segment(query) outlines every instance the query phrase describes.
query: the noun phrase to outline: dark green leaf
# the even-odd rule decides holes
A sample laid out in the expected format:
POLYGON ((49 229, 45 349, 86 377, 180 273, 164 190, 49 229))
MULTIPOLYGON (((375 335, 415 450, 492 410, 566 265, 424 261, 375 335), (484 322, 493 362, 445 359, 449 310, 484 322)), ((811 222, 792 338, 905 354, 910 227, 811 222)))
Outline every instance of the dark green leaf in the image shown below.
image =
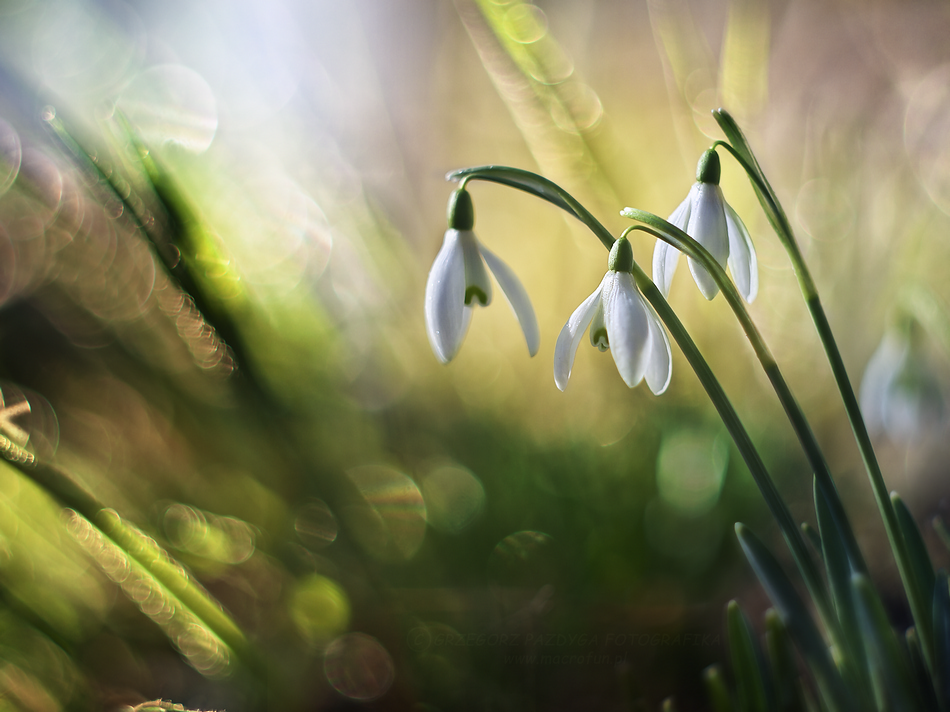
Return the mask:
POLYGON ((935 516, 932 522, 933 526, 941 541, 948 550, 950 550, 950 530, 947 528, 946 524, 940 516, 935 516))
POLYGON ((805 708, 801 693, 801 681, 795 656, 787 630, 775 610, 770 608, 766 612, 765 618, 766 626, 766 645, 771 669, 776 708, 780 712, 799 712, 805 708))
MULTIPOLYGON (((928 602, 933 602, 935 575, 931 561, 919 529, 914 519, 906 505, 896 492, 891 494, 891 502, 895 512, 900 532, 907 548, 912 574, 916 580, 917 587, 922 597, 928 602)), ((924 619, 915 622, 919 626, 925 626, 933 630, 932 611, 932 606, 923 606, 920 612, 924 619)), ((928 651, 924 651, 925 657, 929 657, 928 651)))
POLYGON ((938 697, 943 709, 950 709, 950 589, 948 589, 948 576, 946 570, 941 569, 936 575, 934 591, 933 608, 934 636, 934 663, 933 678, 938 697))
POLYGON ((854 568, 848 558, 842 534, 832 514, 823 489, 817 486, 817 479, 813 486, 816 510, 827 574, 836 610, 843 634, 842 645, 845 649, 840 652, 845 673, 859 689, 865 690, 869 688, 870 683, 857 611, 853 601, 851 578, 854 568))
POLYGON ((738 710, 742 712, 766 712, 770 709, 769 696, 763 664, 761 651, 750 623, 736 601, 732 600, 727 607, 727 619, 729 638, 729 644, 736 683, 738 710))
POLYGON ((911 672, 915 684, 924 702, 927 709, 935 710, 939 708, 933 684, 926 660, 923 654, 919 635, 917 635, 916 628, 912 626, 905 633, 905 639, 909 656, 911 672))
POLYGON ((727 685, 719 665, 711 665, 704 670, 703 676, 708 698, 713 712, 730 712, 734 709, 727 685))
POLYGON ((861 574, 855 574, 852 578, 854 597, 865 642, 874 677, 879 679, 884 691, 889 708, 899 711, 921 710, 922 701, 911 677, 908 662, 899 645, 882 604, 868 577, 861 574))
POLYGON ((815 551, 819 556, 823 556, 821 538, 819 532, 810 524, 804 521, 801 525, 801 530, 815 551))
POLYGON ((744 524, 736 523, 736 532, 744 552, 759 579, 769 596, 780 618, 792 637, 815 677, 823 698, 829 708, 840 711, 856 709, 856 698, 848 692, 830 656, 826 645, 808 610, 776 559, 762 542, 744 524))

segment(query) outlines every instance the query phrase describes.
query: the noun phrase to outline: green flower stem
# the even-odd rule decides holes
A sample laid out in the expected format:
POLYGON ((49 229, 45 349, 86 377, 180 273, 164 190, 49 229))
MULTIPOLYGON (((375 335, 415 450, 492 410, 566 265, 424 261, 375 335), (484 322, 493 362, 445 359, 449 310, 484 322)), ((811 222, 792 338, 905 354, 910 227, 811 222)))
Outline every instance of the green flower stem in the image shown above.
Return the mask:
POLYGON ((721 267, 708 251, 684 232, 653 214, 632 208, 626 208, 621 212, 625 216, 646 224, 637 227, 662 240, 701 263, 714 279, 737 318, 781 403, 815 474, 819 485, 828 500, 832 515, 844 537, 844 543, 852 566, 860 573, 867 573, 867 568, 851 528, 823 453, 811 427, 768 347, 747 311, 738 292, 721 267))
POLYGON ((650 303, 678 345, 704 388, 740 452, 782 533, 822 619, 835 642, 841 643, 840 628, 832 607, 826 586, 817 566, 807 547, 805 540, 786 503, 783 499, 742 422, 719 382, 679 319, 659 290, 638 264, 634 263, 634 277, 642 294, 650 303))
POLYGON ((914 576, 908 548, 902 536, 886 485, 851 382, 822 305, 814 282, 795 239, 793 231, 775 192, 766 179, 743 133, 731 116, 721 108, 712 113, 732 145, 718 142, 735 157, 747 174, 772 226, 788 254, 806 304, 816 328, 837 385, 878 506, 909 602, 927 664, 932 667, 933 657, 933 637, 927 613, 931 608, 930 592, 921 591, 919 583, 914 576))
MULTIPOLYGON (((834 613, 824 581, 808 549, 803 536, 734 408, 710 368, 683 325, 655 285, 635 262, 634 277, 641 292, 653 307, 684 354, 710 398, 748 467, 782 533, 827 629, 836 643, 841 641, 840 627, 834 613)), ((615 240, 610 232, 568 193, 547 179, 524 170, 498 166, 485 166, 466 169, 448 174, 448 180, 483 180, 513 187, 549 201, 581 220, 609 250, 615 240)))

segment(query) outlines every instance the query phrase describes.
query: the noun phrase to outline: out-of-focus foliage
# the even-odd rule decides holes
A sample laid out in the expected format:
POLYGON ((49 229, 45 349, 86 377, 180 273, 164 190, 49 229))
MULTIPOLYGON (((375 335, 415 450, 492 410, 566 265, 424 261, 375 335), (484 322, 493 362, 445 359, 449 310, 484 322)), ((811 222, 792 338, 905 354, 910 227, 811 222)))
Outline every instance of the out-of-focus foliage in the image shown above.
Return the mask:
MULTIPOLYGON (((120 2, 8 0, 0 5, 0 393, 0 703, 6 709, 333 709, 365 704, 376 709, 507 709, 658 704, 675 691, 680 710, 702 705, 702 668, 727 659, 721 605, 736 594, 756 613, 765 603, 740 566, 731 523, 764 516, 760 498, 696 382, 676 354, 671 389, 662 399, 623 386, 609 358, 582 347, 568 392, 555 390, 551 370, 554 336, 605 266, 603 248, 545 204, 489 186, 473 188, 479 237, 522 276, 542 323, 541 354, 526 360, 519 330, 503 306, 480 312, 457 359, 443 368, 430 353, 421 319, 424 276, 444 230, 445 172, 465 165, 499 163, 540 170, 572 190, 619 232, 623 204, 668 214, 690 184, 697 155, 718 135, 707 111, 724 102, 749 128, 802 238, 853 374, 859 375, 884 331, 886 309, 909 280, 928 288, 932 336, 942 348, 947 256, 947 19, 939 6, 847 3, 523 2, 120 2)), ((850 506, 862 512, 864 483, 846 478, 857 462, 789 270, 741 173, 725 161, 723 182, 755 238, 763 274, 754 313, 818 429, 850 506)), ((674 287, 671 300, 729 390, 800 519, 812 483, 745 344, 721 303, 706 304, 688 287, 674 287)), ((885 444, 885 466, 920 514, 940 513, 939 434, 911 449, 885 444)), ((634 256, 647 266, 653 245, 638 237, 634 256)), ((879 529, 859 518, 858 534, 874 543, 879 529)), ((947 353, 934 353, 936 378, 945 379, 947 353)))

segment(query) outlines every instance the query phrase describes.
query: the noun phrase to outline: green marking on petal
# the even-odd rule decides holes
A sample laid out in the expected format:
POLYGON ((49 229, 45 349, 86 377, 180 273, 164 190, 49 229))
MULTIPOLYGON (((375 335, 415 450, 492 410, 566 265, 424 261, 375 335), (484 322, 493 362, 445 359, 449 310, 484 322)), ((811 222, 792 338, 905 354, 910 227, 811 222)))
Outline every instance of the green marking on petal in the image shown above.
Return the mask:
POLYGON ((598 348, 602 352, 608 351, 609 346, 609 342, 606 327, 602 327, 597 329, 592 329, 590 333, 590 337, 592 345, 598 348))
POLYGON ((466 288, 465 297, 465 303, 468 307, 472 305, 473 301, 477 299, 481 306, 487 306, 488 302, 488 298, 486 294, 482 289, 475 285, 471 285, 466 288))

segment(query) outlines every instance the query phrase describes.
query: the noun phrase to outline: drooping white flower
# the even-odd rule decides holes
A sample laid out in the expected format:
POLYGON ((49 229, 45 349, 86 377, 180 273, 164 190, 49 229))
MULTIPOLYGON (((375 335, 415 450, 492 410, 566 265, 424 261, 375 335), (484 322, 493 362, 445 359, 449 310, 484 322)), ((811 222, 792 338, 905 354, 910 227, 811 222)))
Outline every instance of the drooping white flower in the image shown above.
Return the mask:
MULTIPOLYGON (((758 289, 757 263, 754 247, 747 229, 737 214, 725 201, 719 183, 721 169, 718 154, 710 148, 702 156, 697 167, 697 181, 691 188, 686 198, 668 218, 668 222, 682 230, 704 247, 724 269, 728 265, 738 290, 748 304, 754 300, 758 289)), ((658 241, 654 250, 653 280, 664 295, 668 296, 673 275, 681 253, 666 242, 658 241)), ((699 289, 707 299, 713 299, 720 290, 711 275, 699 264, 689 257, 689 268, 699 289)))
POLYGON ((429 272, 425 297, 425 318, 427 332, 432 349, 439 360, 447 364, 457 353, 468 327, 473 307, 477 304, 487 306, 492 300, 492 287, 487 270, 493 274, 521 326, 531 357, 537 353, 540 343, 540 334, 536 317, 526 291, 514 273, 505 263, 479 243, 472 229, 474 222, 474 211, 469 193, 463 188, 454 192, 449 204, 449 228, 445 234, 443 244, 429 272))
POLYGON ((589 325, 591 343, 603 351, 610 350, 622 379, 632 389, 645 378, 650 389, 656 395, 663 393, 670 383, 672 363, 670 343, 663 327, 653 309, 639 292, 632 273, 633 255, 629 242, 624 236, 615 242, 610 254, 609 269, 599 286, 573 313, 561 331, 555 345, 554 374, 557 387, 563 391, 567 386, 578 346, 589 325))
POLYGON ((938 430, 945 424, 947 416, 942 387, 923 352, 921 328, 918 324, 911 322, 888 330, 867 365, 860 387, 860 404, 866 426, 871 434, 887 433, 890 438, 897 441, 913 441, 938 430))

